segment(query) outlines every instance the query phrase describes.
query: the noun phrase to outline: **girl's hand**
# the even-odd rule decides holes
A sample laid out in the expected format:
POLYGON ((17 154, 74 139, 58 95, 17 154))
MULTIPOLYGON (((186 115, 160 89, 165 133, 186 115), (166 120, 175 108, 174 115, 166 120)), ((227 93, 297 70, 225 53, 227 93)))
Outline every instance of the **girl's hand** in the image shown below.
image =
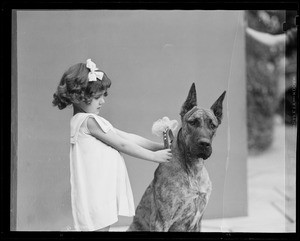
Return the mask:
POLYGON ((169 162, 169 161, 172 157, 171 149, 163 149, 165 150, 161 150, 154 152, 154 160, 152 161, 159 163, 164 163, 169 162))

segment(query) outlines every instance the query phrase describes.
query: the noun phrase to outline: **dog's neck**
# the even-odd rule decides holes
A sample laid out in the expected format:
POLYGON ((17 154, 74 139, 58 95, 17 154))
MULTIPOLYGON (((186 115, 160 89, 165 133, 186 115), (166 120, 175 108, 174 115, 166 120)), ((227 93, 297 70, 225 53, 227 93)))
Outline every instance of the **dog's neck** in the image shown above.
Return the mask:
POLYGON ((172 152, 175 157, 175 158, 181 165, 186 172, 191 175, 191 174, 196 176, 202 169, 204 165, 204 161, 202 158, 198 158, 192 155, 187 147, 185 146, 183 137, 182 136, 182 130, 181 127, 177 134, 176 138, 174 138, 172 145, 172 152))

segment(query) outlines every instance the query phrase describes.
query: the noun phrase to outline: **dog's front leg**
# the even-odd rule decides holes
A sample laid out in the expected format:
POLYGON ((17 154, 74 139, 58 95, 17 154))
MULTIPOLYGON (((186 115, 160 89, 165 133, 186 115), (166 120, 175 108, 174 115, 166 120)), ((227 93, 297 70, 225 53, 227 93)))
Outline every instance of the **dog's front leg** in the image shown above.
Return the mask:
POLYGON ((171 183, 166 181, 165 177, 163 180, 159 180, 158 182, 154 182, 153 189, 153 200, 151 204, 150 227, 150 231, 158 231, 167 232, 173 224, 176 218, 177 212, 180 208, 177 201, 177 197, 175 197, 173 189, 177 188, 171 183))
POLYGON ((156 208, 152 209, 152 212, 150 216, 150 231, 161 232, 165 232, 169 231, 169 229, 172 223, 171 216, 165 208, 163 204, 158 200, 155 200, 153 204, 155 207, 156 208))

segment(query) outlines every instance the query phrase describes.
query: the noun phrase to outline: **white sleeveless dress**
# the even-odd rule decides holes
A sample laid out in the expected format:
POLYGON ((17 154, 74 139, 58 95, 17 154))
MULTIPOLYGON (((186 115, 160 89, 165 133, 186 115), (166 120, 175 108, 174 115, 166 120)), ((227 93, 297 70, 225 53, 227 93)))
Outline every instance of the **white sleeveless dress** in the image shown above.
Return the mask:
POLYGON ((105 119, 95 114, 89 113, 77 113, 70 121, 71 126, 70 165, 70 171, 72 212, 73 216, 75 230, 80 231, 92 231, 106 227, 118 221, 118 215, 127 216, 134 216, 135 212, 132 192, 125 163, 123 158, 119 152, 91 135, 87 127, 87 121, 88 117, 94 118, 105 134, 109 131, 115 131, 112 125, 105 119))

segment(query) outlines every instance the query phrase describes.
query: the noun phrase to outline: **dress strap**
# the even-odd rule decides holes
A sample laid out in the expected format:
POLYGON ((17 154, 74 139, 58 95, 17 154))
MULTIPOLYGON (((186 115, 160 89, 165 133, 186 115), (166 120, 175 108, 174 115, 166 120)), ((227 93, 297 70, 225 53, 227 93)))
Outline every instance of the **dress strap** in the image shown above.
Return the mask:
POLYGON ((93 117, 96 121, 104 133, 106 133, 110 130, 114 128, 113 127, 108 121, 101 117, 91 113, 77 113, 71 120, 71 133, 70 140, 71 144, 75 144, 76 143, 78 138, 79 130, 85 120, 90 117, 93 117))

